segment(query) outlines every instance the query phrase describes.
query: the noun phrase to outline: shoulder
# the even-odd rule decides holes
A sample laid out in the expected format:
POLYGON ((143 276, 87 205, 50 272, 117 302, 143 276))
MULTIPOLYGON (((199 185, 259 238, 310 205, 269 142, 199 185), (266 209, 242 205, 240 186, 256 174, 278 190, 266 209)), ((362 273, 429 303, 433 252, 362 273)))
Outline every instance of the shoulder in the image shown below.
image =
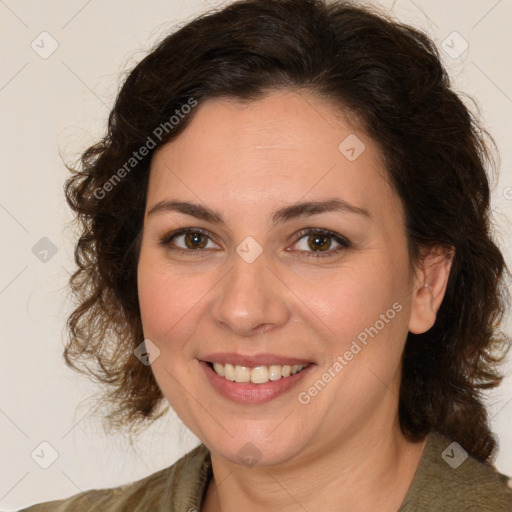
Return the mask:
POLYGON ((200 503, 205 489, 211 476, 211 463, 208 449, 202 444, 188 453, 171 466, 130 484, 108 489, 94 489, 70 497, 66 499, 37 504, 24 509, 18 512, 88 512, 92 510, 100 510, 104 512, 130 512, 151 510, 152 512, 182 510, 195 507, 199 510, 200 503))
POLYGON ((435 510, 442 510, 446 512, 457 512, 461 510, 468 512, 512 512, 512 489, 508 486, 509 479, 505 476, 498 473, 492 465, 483 463, 468 455, 463 447, 439 434, 433 433, 428 437, 426 446, 412 485, 399 512, 419 512, 435 510))

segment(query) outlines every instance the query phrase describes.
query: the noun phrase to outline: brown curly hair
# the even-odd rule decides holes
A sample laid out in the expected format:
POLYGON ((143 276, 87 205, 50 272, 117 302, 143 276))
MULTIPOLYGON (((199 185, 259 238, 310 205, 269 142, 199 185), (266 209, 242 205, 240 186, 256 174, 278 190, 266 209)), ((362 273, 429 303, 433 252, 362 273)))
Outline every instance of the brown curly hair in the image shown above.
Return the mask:
POLYGON ((501 382, 495 367, 505 353, 506 338, 497 330, 508 300, 504 279, 507 271, 504 258, 492 238, 489 179, 485 169, 492 169, 486 134, 452 88, 433 42, 422 32, 388 19, 386 15, 342 1, 332 3, 320 0, 244 0, 198 17, 164 39, 128 74, 110 114, 106 136, 83 153, 79 167, 66 184, 66 196, 82 231, 74 253, 78 269, 71 278, 71 287, 79 303, 67 322, 71 337, 65 349, 66 363, 104 383, 108 406, 107 427, 127 427, 131 434, 165 412, 165 401, 150 369, 132 354, 143 338, 137 291, 138 244, 142 227, 151 157, 157 148, 177 137, 194 117, 194 110, 171 126, 169 120, 183 110, 183 105, 221 96, 251 101, 274 89, 293 88, 314 91, 341 109, 349 109, 381 149, 389 176, 404 206, 412 262, 418 262, 421 247, 438 246, 456 249, 446 293, 434 326, 421 336, 409 333, 404 350, 399 412, 402 430, 410 439, 420 439, 434 429, 455 440, 481 461, 489 461, 496 447, 480 392, 501 382))

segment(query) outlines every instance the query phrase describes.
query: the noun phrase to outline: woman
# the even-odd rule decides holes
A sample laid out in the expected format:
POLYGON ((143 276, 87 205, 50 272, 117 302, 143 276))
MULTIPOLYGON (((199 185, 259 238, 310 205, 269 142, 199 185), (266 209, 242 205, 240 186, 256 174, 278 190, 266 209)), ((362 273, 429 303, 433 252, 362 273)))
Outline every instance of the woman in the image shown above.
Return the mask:
POLYGON ((350 4, 305 0, 247 0, 196 19, 160 43, 128 76, 110 116, 108 136, 83 154, 82 167, 67 183, 67 199, 81 221, 82 233, 76 251, 78 266, 71 285, 82 301, 69 320, 71 338, 65 353, 68 363, 111 385, 111 424, 138 427, 163 414, 165 399, 203 444, 168 468, 121 488, 89 491, 68 499, 29 507, 30 511, 124 510, 229 511, 233 510, 426 511, 512 511, 512 492, 492 465, 495 443, 479 393, 500 383, 496 367, 507 347, 497 328, 505 307, 505 260, 491 238, 487 150, 479 126, 451 88, 432 42, 422 33, 350 4))

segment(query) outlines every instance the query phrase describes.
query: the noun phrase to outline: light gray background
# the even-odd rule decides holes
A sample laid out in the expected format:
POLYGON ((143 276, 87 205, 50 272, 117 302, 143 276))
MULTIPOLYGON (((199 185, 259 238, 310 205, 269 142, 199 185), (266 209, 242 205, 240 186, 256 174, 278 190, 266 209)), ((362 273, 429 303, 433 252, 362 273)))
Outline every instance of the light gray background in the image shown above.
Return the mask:
MULTIPOLYGON (((170 464, 198 443, 172 413, 152 426, 132 450, 121 436, 106 438, 94 413, 95 401, 83 401, 97 388, 65 367, 61 356, 65 335, 65 320, 70 308, 66 287, 69 272, 73 269, 72 250, 75 236, 67 225, 71 218, 61 190, 67 173, 61 159, 70 161, 101 136, 123 72, 131 68, 162 35, 219 2, 164 0, 139 1, 129 0, 0 0, 0 30, 3 52, 0 76, 0 105, 2 114, 0 220, 2 237, 0 295, 2 338, 0 418, 1 439, 0 508, 10 511, 35 502, 68 496, 90 488, 112 486, 135 480, 170 464), (35 255, 31 249, 45 236, 57 248, 57 254, 44 253, 46 241, 35 255), (42 463, 51 463, 51 449, 39 444, 46 440, 59 455, 49 469, 42 469, 30 456, 42 463), (55 44, 59 45, 52 55, 46 55, 55 44)), ((511 146, 512 78, 510 63, 512 4, 510 0, 380 0, 380 4, 403 21, 427 30, 442 49, 443 57, 457 89, 475 97, 486 125, 498 143, 501 154, 501 175, 492 198, 498 228, 497 235, 510 265, 512 202, 511 146), (465 40, 470 47, 457 57, 464 48, 465 40)), ((512 475, 512 364, 508 362, 505 368, 508 377, 503 386, 489 397, 492 425, 499 438, 501 448, 495 464, 502 472, 512 475)), ((507 332, 512 332, 509 314, 507 332)))

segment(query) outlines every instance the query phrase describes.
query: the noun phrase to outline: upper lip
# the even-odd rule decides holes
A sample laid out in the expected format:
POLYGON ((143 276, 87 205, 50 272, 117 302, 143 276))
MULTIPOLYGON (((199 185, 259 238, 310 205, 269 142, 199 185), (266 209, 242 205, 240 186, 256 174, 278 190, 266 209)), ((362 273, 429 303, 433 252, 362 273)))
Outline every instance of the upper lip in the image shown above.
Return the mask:
POLYGON ((198 359, 212 363, 229 364, 248 367, 266 366, 275 365, 304 365, 312 362, 310 360, 299 358, 265 353, 252 355, 248 355, 232 353, 213 353, 202 356, 198 359))

